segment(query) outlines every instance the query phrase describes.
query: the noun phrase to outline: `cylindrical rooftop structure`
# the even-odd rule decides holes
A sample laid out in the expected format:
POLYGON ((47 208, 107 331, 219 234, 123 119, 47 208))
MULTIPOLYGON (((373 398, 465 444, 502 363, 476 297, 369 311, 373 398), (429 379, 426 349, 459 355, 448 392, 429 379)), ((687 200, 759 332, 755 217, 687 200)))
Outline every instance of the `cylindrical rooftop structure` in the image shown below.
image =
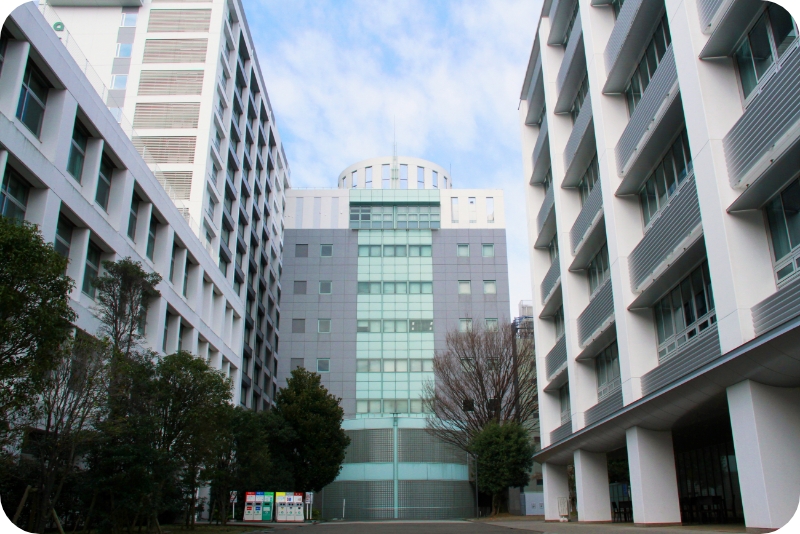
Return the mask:
POLYGON ((341 172, 338 179, 338 187, 342 189, 351 188, 382 189, 448 189, 453 187, 449 172, 442 167, 432 162, 418 158, 402 156, 386 156, 362 160, 348 167, 341 172))

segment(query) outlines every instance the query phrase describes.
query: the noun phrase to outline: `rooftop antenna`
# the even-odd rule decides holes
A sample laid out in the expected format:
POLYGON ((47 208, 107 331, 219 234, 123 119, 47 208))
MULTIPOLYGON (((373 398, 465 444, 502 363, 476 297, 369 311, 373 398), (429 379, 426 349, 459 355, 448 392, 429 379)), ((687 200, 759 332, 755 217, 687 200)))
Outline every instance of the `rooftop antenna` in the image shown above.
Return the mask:
POLYGON ((396 126, 395 117, 393 117, 393 157, 391 171, 391 188, 394 189, 398 188, 399 180, 399 169, 397 153, 396 132, 396 126))

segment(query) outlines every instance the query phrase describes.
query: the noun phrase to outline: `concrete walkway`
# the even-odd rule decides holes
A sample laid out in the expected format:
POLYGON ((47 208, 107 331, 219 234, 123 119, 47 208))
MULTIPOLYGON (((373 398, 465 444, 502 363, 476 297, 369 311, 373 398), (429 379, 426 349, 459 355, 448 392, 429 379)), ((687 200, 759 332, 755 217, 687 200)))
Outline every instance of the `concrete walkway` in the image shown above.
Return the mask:
POLYGON ((742 533, 746 532, 744 525, 709 525, 666 527, 636 527, 629 523, 584 524, 578 523, 559 523, 520 519, 504 521, 483 520, 478 522, 485 524, 519 530, 550 534, 612 534, 616 533, 631 534, 691 534, 714 533, 742 533))

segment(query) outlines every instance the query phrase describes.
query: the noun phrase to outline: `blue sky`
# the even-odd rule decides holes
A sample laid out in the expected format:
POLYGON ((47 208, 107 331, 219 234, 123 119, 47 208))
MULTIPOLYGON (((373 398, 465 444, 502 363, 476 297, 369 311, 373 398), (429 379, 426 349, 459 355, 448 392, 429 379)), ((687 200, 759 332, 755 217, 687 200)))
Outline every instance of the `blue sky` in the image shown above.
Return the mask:
POLYGON ((243 0, 247 17, 291 169, 293 187, 335 187, 337 174, 351 163, 370 157, 392 154, 392 123, 396 121, 398 154, 424 158, 451 168, 455 188, 497 187, 505 190, 512 315, 517 315, 517 301, 531 298, 518 111, 519 95, 541 6, 541 0, 513 1, 327 1, 243 0))

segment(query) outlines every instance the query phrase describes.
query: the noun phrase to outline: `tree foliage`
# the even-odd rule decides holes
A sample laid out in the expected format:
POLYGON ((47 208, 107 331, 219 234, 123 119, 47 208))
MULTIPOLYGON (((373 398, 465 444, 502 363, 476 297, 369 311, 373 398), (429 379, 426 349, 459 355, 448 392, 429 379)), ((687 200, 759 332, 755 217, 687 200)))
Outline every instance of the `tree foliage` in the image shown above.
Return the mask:
POLYGON ((473 439, 469 450, 477 457, 478 471, 478 490, 492 495, 492 515, 497 514, 505 492, 509 487, 521 487, 527 484, 532 466, 534 449, 526 429, 521 425, 512 421, 501 424, 490 421, 473 439))
POLYGON ((436 354, 433 361, 434 380, 424 384, 424 394, 429 410, 436 416, 427 419, 427 429, 440 439, 468 452, 474 438, 491 422, 505 423, 516 420, 527 426, 532 425, 538 409, 535 356, 532 337, 516 337, 516 359, 514 355, 514 331, 511 323, 506 322, 495 329, 476 327, 470 332, 449 331, 446 336, 446 350, 436 354))

